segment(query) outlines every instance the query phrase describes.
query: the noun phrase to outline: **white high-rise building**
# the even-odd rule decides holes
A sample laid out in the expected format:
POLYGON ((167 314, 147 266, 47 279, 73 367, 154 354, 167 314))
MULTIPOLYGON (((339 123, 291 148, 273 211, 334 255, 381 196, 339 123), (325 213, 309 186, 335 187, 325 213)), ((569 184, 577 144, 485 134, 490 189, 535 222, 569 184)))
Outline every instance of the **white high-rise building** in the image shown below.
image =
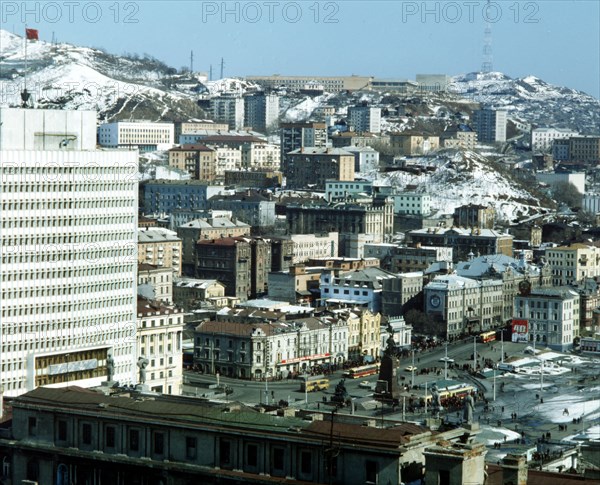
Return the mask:
POLYGON ((7 396, 17 396, 42 385, 59 386, 65 385, 96 386, 107 380, 107 357, 112 354, 114 362, 113 380, 123 384, 135 382, 137 238, 138 187, 137 179, 138 154, 137 150, 96 150, 96 114, 91 111, 0 109, 0 228, 0 384, 7 396))
POLYGON ((348 107, 348 118, 351 126, 353 126, 356 132, 360 132, 381 133, 381 108, 365 106, 361 106, 348 107))

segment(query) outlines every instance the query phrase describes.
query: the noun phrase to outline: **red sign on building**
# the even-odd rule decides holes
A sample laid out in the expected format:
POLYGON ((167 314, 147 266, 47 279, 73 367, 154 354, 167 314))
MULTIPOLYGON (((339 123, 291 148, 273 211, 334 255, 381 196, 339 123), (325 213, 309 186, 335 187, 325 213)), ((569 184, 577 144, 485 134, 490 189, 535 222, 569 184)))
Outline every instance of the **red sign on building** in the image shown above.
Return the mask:
POLYGON ((522 319, 513 319, 512 324, 512 342, 527 341, 528 339, 528 320, 522 319))

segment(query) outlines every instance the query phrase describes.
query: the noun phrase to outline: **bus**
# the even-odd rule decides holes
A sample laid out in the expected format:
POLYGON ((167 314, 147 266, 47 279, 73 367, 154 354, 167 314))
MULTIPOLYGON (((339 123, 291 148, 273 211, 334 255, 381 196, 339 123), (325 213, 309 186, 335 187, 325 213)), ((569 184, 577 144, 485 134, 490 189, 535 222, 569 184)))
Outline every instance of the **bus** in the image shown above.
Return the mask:
POLYGON ((488 331, 490 332, 485 332, 480 334, 479 337, 479 341, 484 343, 494 341, 496 340, 496 332, 494 331, 488 331))
POLYGON ((376 363, 375 364, 371 364, 352 368, 348 369, 343 375, 344 377, 353 379, 373 375, 378 374, 380 369, 380 364, 376 363))
POLYGON ((313 378, 309 378, 301 382, 300 387, 301 392, 310 392, 324 390, 328 389, 329 385, 329 380, 325 378, 321 377, 317 377, 313 378))

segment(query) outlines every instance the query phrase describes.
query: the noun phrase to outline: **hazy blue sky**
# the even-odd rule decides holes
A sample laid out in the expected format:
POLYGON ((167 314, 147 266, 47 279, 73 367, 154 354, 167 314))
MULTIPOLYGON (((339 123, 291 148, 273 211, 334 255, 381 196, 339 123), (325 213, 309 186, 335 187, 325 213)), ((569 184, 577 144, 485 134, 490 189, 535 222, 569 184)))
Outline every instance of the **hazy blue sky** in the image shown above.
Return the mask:
POLYGON ((97 2, 60 0, 53 2, 33 2, 7 1, 1 2, 2 28, 21 33, 25 23, 32 28, 39 28, 42 40, 51 40, 53 31, 60 41, 103 48, 112 53, 147 53, 177 68, 189 64, 190 51, 194 50, 194 69, 207 71, 212 63, 214 76, 218 78, 220 58, 225 58, 225 76, 263 74, 368 75, 414 79, 416 73, 446 73, 452 75, 480 70, 486 17, 492 22, 494 69, 515 77, 533 74, 549 82, 581 90, 600 98, 600 1, 594 0, 494 1, 490 9, 485 8, 486 0, 428 1, 301 1, 267 0, 231 2, 211 1, 173 1, 97 2))

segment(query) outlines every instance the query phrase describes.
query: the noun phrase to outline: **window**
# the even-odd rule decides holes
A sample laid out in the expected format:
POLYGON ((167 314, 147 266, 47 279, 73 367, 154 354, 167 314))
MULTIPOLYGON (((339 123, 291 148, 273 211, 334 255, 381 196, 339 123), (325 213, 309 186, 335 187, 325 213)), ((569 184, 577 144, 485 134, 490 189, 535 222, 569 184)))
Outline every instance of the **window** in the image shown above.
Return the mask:
POLYGON ((158 455, 162 455, 164 452, 164 433, 156 432, 154 434, 154 453, 158 455))
POLYGON ((186 437, 186 458, 189 459, 195 459, 197 455, 197 441, 195 437, 186 437))
POLYGON ((86 445, 90 445, 92 441, 92 428, 91 424, 87 423, 83 423, 82 426, 82 443, 86 445))
POLYGON ((114 448, 115 446, 116 429, 112 426, 107 426, 106 429, 105 441, 107 449, 108 448, 114 448))
POLYGON ((312 456, 310 452, 308 451, 302 451, 301 454, 300 461, 301 473, 305 475, 307 475, 311 474, 312 470, 312 456))
POLYGON ((28 432, 29 436, 35 436, 37 431, 37 418, 33 417, 29 417, 28 420, 28 432))
POLYGON ((441 485, 449 485, 450 483, 450 471, 448 470, 439 470, 438 473, 438 484, 441 485))
POLYGON ((219 460, 220 466, 226 466, 231 465, 231 443, 225 440, 221 440, 219 446, 219 455, 220 459, 219 460))
POLYGON ((254 444, 248 444, 247 446, 247 450, 246 461, 248 466, 255 467, 258 465, 258 446, 254 444))
POLYGON ((67 422, 63 420, 59 420, 58 422, 57 433, 57 439, 60 441, 66 441, 67 439, 67 422))
POLYGON ((139 430, 131 429, 129 432, 129 449, 132 451, 139 451, 139 430))
POLYGON ((365 464, 366 478, 366 482, 369 483, 377 483, 377 463, 371 460, 367 460, 365 464))
POLYGON ((280 470, 280 471, 284 470, 284 456, 285 450, 282 448, 274 448, 273 451, 273 469, 276 470, 280 470))

